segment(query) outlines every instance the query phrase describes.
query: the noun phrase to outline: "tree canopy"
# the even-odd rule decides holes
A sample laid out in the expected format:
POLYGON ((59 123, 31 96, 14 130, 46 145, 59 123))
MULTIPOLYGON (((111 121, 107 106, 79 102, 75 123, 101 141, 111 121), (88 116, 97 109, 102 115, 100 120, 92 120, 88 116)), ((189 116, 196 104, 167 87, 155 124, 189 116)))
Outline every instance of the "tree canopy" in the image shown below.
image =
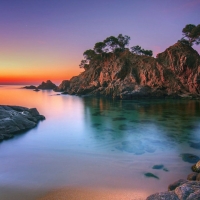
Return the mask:
POLYGON ((134 46, 130 48, 132 53, 139 55, 143 55, 152 56, 153 55, 153 51, 151 50, 145 50, 140 47, 142 46, 136 45, 138 46, 134 46))
MULTIPOLYGON (((86 50, 83 54, 84 58, 84 60, 82 60, 79 66, 82 68, 86 69, 89 65, 90 61, 95 60, 101 59, 107 57, 104 55, 110 55, 107 53, 113 53, 117 55, 117 54, 126 50, 128 49, 126 47, 129 45, 130 37, 126 35, 119 34, 117 37, 113 36, 108 37, 102 42, 98 42, 95 44, 93 49, 86 50)), ((141 47, 137 45, 138 46, 131 47, 130 51, 135 54, 141 55, 145 55, 152 56, 153 54, 154 53, 150 50, 145 50, 141 48, 141 47)))
POLYGON ((189 44, 191 46, 194 44, 198 45, 199 43, 200 45, 200 24, 196 26, 197 25, 192 24, 188 24, 183 28, 182 32, 184 37, 180 40, 179 41, 185 44, 189 44), (186 42, 187 41, 189 42, 186 42))

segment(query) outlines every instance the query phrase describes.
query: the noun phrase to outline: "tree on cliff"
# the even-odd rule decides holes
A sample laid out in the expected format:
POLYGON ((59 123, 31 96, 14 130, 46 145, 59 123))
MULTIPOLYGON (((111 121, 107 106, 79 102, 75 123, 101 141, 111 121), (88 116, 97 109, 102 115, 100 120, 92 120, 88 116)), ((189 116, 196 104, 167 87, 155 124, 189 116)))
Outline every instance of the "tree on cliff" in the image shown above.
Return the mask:
POLYGON ((184 37, 180 40, 178 41, 183 43, 186 44, 188 43, 191 47, 194 44, 198 44, 196 45, 200 44, 200 24, 196 26, 196 25, 191 24, 187 24, 183 29, 182 32, 184 37), (185 39, 186 38, 188 39, 185 39))
POLYGON ((83 60, 81 60, 81 62, 79 66, 81 67, 79 68, 83 68, 86 69, 88 66, 89 62, 93 59, 94 59, 96 54, 94 50, 90 49, 88 50, 86 50, 83 54, 83 55, 85 59, 83 60))
POLYGON ((151 50, 145 50, 140 47, 142 46, 137 45, 135 46, 134 46, 130 48, 132 53, 139 55, 143 55, 152 56, 153 55, 153 51, 151 50))
POLYGON ((99 54, 101 54, 107 50, 105 50, 106 44, 103 42, 100 42, 96 43, 94 47, 94 51, 99 54))

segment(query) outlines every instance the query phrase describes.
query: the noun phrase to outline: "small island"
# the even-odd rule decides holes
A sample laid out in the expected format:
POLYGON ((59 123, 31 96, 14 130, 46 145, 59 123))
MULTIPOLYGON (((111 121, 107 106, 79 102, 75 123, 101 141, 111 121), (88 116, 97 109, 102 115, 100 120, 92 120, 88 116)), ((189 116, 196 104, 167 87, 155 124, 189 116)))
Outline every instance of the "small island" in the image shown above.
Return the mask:
POLYGON ((40 115, 36 108, 31 108, 29 109, 25 107, 17 106, 0 105, 0 141, 5 140, 11 138, 16 134, 20 132, 22 132, 32 128, 36 127, 36 126, 40 120, 44 120, 46 118, 42 115, 40 115))

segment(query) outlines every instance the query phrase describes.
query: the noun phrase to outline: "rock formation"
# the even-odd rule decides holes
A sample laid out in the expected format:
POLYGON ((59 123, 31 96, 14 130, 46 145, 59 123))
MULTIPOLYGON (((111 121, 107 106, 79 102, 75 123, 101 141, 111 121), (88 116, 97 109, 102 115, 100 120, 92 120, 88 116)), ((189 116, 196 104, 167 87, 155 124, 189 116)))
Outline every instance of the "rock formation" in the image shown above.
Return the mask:
POLYGON ((32 85, 28 86, 23 87, 23 89, 37 89, 37 87, 32 85))
POLYGON ((69 87, 70 85, 70 81, 68 80, 63 80, 61 84, 56 88, 54 90, 57 92, 62 92, 66 91, 69 87))
POLYGON ((33 108, 29 109, 24 107, 16 106, 10 106, 0 105, 0 141, 6 139, 13 137, 13 134, 29 129, 34 128, 40 120, 44 120, 46 118, 42 115, 40 115, 36 108, 33 108))
POLYGON ((70 94, 84 95, 88 94, 93 95, 97 95, 123 99, 131 99, 143 97, 152 98, 162 98, 167 96, 178 97, 178 96, 191 95, 198 96, 200 92, 200 55, 191 47, 181 43, 177 43, 167 49, 162 53, 158 54, 156 58, 143 55, 137 55, 132 53, 128 50, 120 53, 108 53, 99 60, 91 60, 86 70, 79 75, 71 78, 70 81, 70 85, 64 90, 70 94))
POLYGON ((39 89, 44 90, 49 89, 53 89, 57 88, 57 86, 49 80, 45 81, 47 82, 43 82, 36 88, 39 89))
POLYGON ((200 161, 198 161, 193 167, 192 165, 192 170, 195 171, 187 176, 187 180, 181 179, 173 183, 168 186, 168 191, 164 192, 156 193, 149 196, 146 200, 199 200, 200 198, 200 173, 198 173, 196 172, 200 165, 200 161))

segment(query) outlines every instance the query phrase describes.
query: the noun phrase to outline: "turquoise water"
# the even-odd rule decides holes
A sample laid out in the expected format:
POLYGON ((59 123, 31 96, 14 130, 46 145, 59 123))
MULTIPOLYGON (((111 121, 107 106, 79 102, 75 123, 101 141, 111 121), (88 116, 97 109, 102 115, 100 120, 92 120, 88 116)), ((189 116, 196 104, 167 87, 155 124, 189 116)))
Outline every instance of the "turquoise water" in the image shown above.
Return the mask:
POLYGON ((10 198, 9 193, 11 190, 16 195, 21 192, 33 190, 25 199, 33 199, 52 189, 68 186, 85 186, 98 188, 102 187, 107 188, 120 188, 138 190, 147 194, 167 190, 167 185, 180 178, 186 178, 190 171, 191 163, 183 161, 180 154, 189 153, 200 156, 200 102, 195 100, 157 100, 117 101, 87 97, 84 98, 75 96, 65 95, 58 95, 52 91, 44 91, 36 92, 29 90, 19 89, 19 86, 2 86, 0 89, 0 105, 18 105, 28 107, 36 107, 41 114, 45 115, 46 119, 39 123, 37 127, 22 134, 16 136, 12 139, 0 143, 0 189, 1 187, 0 199, 6 199, 10 198), (152 173, 159 178, 144 176, 148 173, 152 173), (164 165, 159 169, 152 169, 154 165, 164 165))

